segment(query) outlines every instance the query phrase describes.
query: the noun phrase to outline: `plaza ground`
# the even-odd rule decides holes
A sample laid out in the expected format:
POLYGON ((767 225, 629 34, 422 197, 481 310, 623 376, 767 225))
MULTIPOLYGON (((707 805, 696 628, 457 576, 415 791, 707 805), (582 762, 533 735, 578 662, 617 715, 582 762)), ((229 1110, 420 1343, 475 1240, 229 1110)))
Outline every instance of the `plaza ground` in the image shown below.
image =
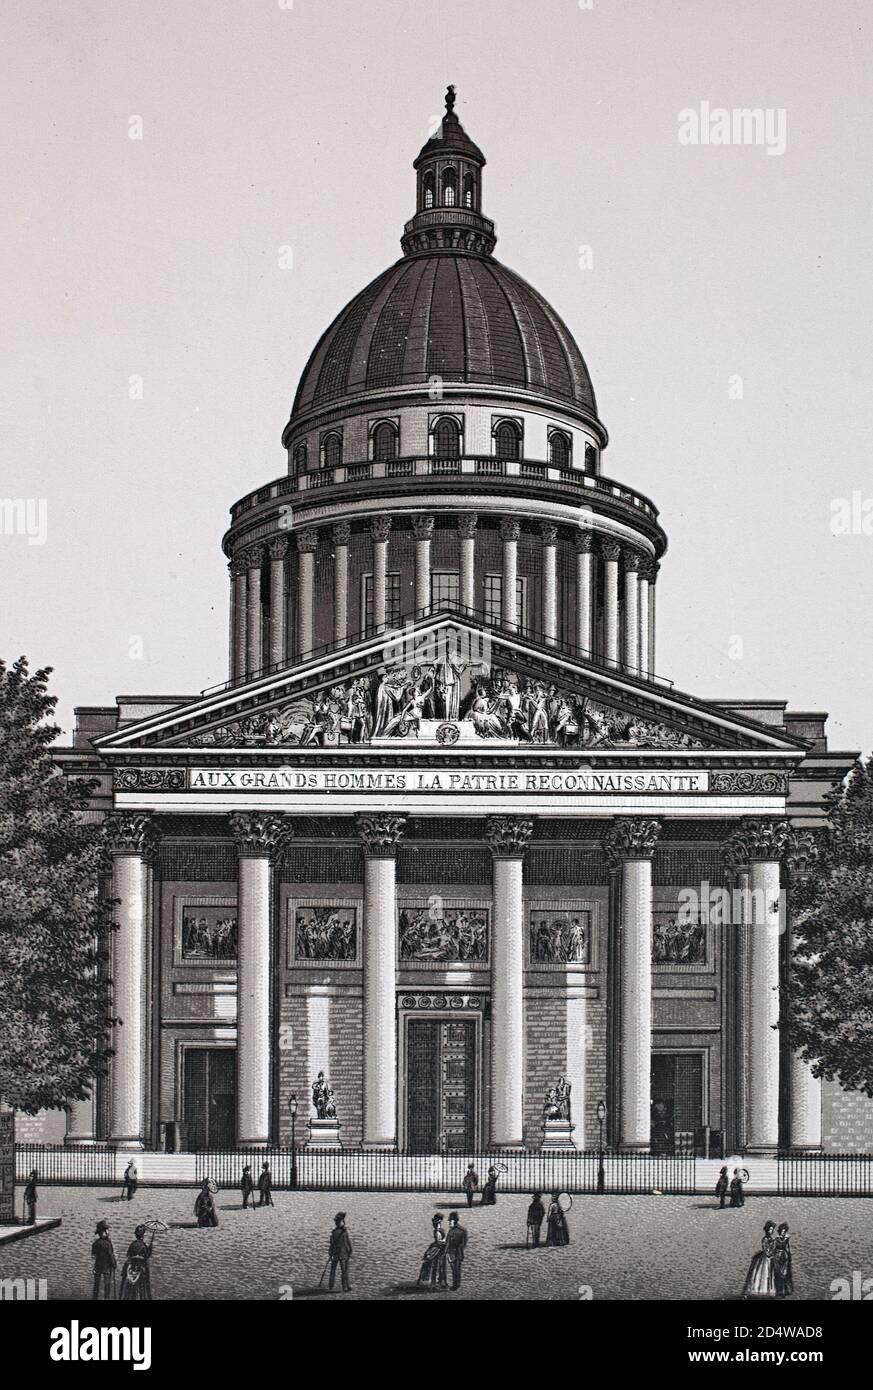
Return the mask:
POLYGON ((241 1211, 238 1192, 224 1189, 216 1197, 220 1227, 198 1231, 193 1219, 194 1189, 140 1187, 132 1203, 119 1201, 118 1191, 93 1187, 46 1187, 40 1190, 39 1218, 62 1217, 62 1226, 32 1239, 0 1248, 0 1279, 46 1279, 49 1299, 90 1299, 92 1282, 90 1249, 97 1220, 108 1219, 120 1267, 135 1225, 158 1217, 171 1228, 157 1236, 152 1267, 153 1292, 156 1299, 266 1300, 332 1298, 334 1302, 364 1299, 452 1301, 458 1299, 531 1300, 737 1299, 766 1218, 790 1222, 794 1248, 795 1301, 833 1299, 832 1281, 873 1278, 873 1209, 869 1199, 751 1197, 742 1211, 719 1211, 706 1196, 575 1196, 569 1218, 571 1244, 564 1249, 525 1249, 526 1195, 499 1194, 497 1206, 468 1210, 461 1194, 276 1192, 274 1209, 241 1211), (420 1291, 415 1281, 435 1211, 458 1211, 470 1237, 461 1293, 420 1291), (354 1249, 351 1270, 352 1293, 331 1295, 318 1287, 335 1213, 344 1209, 354 1249))

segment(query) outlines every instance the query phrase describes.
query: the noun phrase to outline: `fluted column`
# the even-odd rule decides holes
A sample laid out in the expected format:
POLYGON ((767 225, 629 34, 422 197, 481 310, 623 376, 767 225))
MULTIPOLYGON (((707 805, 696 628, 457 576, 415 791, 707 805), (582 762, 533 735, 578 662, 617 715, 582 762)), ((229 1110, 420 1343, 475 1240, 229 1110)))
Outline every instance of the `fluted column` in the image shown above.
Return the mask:
POLYGON ((623 663, 630 673, 637 673, 639 662, 639 568, 641 558, 638 552, 632 549, 624 551, 624 613, 623 636, 623 663))
POLYGON ((412 523, 415 540, 415 611, 429 611, 431 604, 431 547, 434 524, 434 516, 421 515, 414 517, 412 523))
MULTIPOLYGON (((822 1144, 822 1079, 813 1075, 810 1064, 795 1050, 791 1055, 789 1066, 789 1143, 792 1150, 808 1152, 820 1149, 822 1144)), ((792 831, 787 839, 785 859, 788 879, 789 922, 791 931, 787 989, 790 1000, 791 980, 794 952, 803 942, 794 928, 795 895, 812 872, 818 857, 818 845, 814 831, 792 831)))
POLYGON ((576 553, 576 624, 575 641, 577 646, 585 652, 590 653, 593 649, 593 640, 594 552, 594 536, 590 530, 579 530, 574 537, 576 553))
POLYGON ((297 533, 298 567, 298 587, 297 610, 298 658, 304 659, 311 654, 313 647, 314 615, 314 575, 315 557, 318 541, 318 531, 314 528, 309 528, 297 533))
POLYGON ((649 583, 651 571, 651 562, 647 557, 641 560, 639 572, 639 631, 637 664, 641 675, 645 677, 649 675, 649 583))
POLYGON ((118 929, 112 940, 112 1011, 119 1021, 113 1026, 110 1086, 110 1143, 121 1150, 139 1150, 145 1148, 146 1128, 148 963, 150 862, 154 847, 153 828, 149 814, 114 812, 105 823, 105 832, 112 857, 112 897, 117 900, 114 912, 118 929))
POLYGON ((547 643, 554 644, 558 633, 557 564, 557 526, 543 523, 540 528, 542 539, 542 602, 541 629, 547 643))
POLYGON ((517 596, 517 546, 521 528, 517 521, 507 518, 501 522, 500 532, 503 544, 502 583, 502 595, 501 614, 503 625, 517 628, 519 620, 517 596))
POLYGON ((270 665, 281 666, 287 662, 287 617, 286 558, 288 551, 288 537, 280 537, 272 540, 267 544, 270 558, 270 665))
POLYGON ((391 528, 391 516, 381 516, 374 519, 371 524, 371 533, 373 546, 373 625, 376 631, 384 630, 387 620, 387 559, 388 539, 391 528))
POLYGON ((461 513, 458 519, 459 555, 459 600, 463 608, 475 609, 475 537, 477 522, 477 513, 461 513))
POLYGON ((231 829, 237 844, 238 858, 237 1125, 237 1147, 266 1147, 271 1141, 272 982, 274 965, 272 954, 273 883, 272 858, 290 838, 290 824, 283 816, 239 811, 230 815, 231 829))
POLYGON ((260 670, 264 663, 263 654, 261 599, 261 574, 265 551, 264 544, 255 544, 246 550, 247 577, 246 594, 247 640, 246 670, 249 677, 260 670))
POLYGON ((342 522, 334 526, 332 535, 334 551, 334 640, 337 645, 341 645, 346 641, 348 634, 348 599, 349 547, 352 528, 348 522, 342 522))
POLYGON ((358 830, 364 845, 363 960, 363 1147, 391 1147, 396 1145, 397 1119, 397 1059, 395 962, 396 958, 396 885, 395 856, 406 818, 398 815, 377 813, 357 816, 358 830))
POLYGON ((233 601, 232 608, 233 629, 231 643, 231 679, 241 679, 245 678, 247 667, 247 628, 246 605, 247 570, 245 554, 234 557, 231 563, 233 601))
POLYGON ((730 840, 730 855, 735 862, 749 864, 748 959, 749 991, 747 1027, 748 1105, 747 1131, 748 1147, 753 1152, 765 1153, 777 1150, 779 1141, 780 1039, 778 1028, 780 1008, 780 862, 790 829, 787 822, 774 820, 744 821, 730 840))
POLYGON ((96 1144, 96 1122, 95 1101, 93 1093, 87 1097, 69 1102, 66 1118, 66 1130, 64 1142, 66 1146, 86 1146, 96 1144))
POLYGON ((613 864, 620 864, 621 879, 620 930, 620 1104, 619 1137, 622 1149, 649 1150, 651 1138, 652 968, 652 859, 660 830, 659 821, 619 817, 613 822, 603 847, 613 864))
POLYGON ((617 542, 605 541, 601 543, 604 562, 604 657, 607 664, 617 667, 619 660, 619 569, 621 549, 617 542))
POLYGON ((524 956, 523 857, 534 826, 532 820, 509 816, 489 817, 486 826, 486 837, 493 853, 493 898, 491 956, 491 1053, 490 1144, 494 1149, 523 1145, 524 1055, 524 956))
POLYGON ((648 607, 649 611, 648 624, 648 674, 653 677, 656 672, 656 633, 655 626, 656 604, 656 579, 660 567, 654 560, 650 568, 648 594, 648 607))

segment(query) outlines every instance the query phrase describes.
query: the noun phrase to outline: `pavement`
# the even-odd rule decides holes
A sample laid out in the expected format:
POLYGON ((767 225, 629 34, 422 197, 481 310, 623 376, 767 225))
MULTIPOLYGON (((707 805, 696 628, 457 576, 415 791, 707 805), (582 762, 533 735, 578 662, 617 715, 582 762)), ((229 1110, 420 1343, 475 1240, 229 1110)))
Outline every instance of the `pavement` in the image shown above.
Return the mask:
POLYGON ((40 1191, 40 1218, 63 1221, 43 1238, 0 1247, 0 1279, 44 1279, 48 1299, 90 1299, 92 1283, 90 1249, 97 1220, 108 1219, 120 1270, 135 1224, 158 1218, 170 1228, 156 1237, 151 1269, 155 1299, 288 1301, 292 1299, 457 1301, 464 1300, 737 1300, 766 1218, 790 1223, 794 1257, 795 1301, 830 1299, 873 1278, 873 1226, 868 1199, 751 1196, 741 1211, 719 1210, 708 1196, 575 1196, 568 1218, 571 1242, 566 1248, 532 1250, 525 1247, 526 1195, 499 1194, 496 1206, 467 1208, 461 1194, 276 1192, 274 1208, 243 1211, 235 1189, 217 1193, 218 1229, 198 1230, 192 1217, 196 1188, 141 1188, 131 1203, 121 1201, 116 1188, 44 1186, 40 1191), (435 1211, 457 1212, 469 1235, 461 1292, 423 1290, 415 1283, 435 1211), (319 1284, 335 1213, 344 1210, 353 1246, 350 1293, 329 1293, 319 1284))
POLYGON ((40 1218, 30 1225, 19 1222, 8 1224, 0 1224, 0 1245, 16 1242, 58 1227, 61 1223, 60 1218, 48 1219, 40 1218))

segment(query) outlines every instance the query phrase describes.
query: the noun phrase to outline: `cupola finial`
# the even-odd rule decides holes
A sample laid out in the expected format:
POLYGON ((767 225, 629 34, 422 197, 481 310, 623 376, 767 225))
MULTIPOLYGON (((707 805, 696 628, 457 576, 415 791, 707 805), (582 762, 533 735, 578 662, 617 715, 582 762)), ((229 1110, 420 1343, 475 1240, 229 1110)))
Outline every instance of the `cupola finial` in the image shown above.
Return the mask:
POLYGON ((449 114, 453 113, 456 100, 456 89, 454 85, 450 84, 447 88, 445 98, 445 103, 446 109, 449 114))

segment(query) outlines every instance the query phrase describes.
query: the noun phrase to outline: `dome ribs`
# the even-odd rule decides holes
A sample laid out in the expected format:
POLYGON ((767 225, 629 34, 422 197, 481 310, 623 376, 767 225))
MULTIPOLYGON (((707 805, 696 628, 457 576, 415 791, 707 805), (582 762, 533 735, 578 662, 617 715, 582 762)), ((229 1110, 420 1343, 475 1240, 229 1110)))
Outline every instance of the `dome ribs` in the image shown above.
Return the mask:
POLYGON ((402 384, 408 381, 425 381, 427 377, 427 361, 430 315, 430 310, 433 298, 433 286, 437 265, 436 260, 424 258, 422 262, 423 272, 419 280, 413 305, 403 364, 403 375, 397 378, 402 384))
POLYGON ((431 302, 429 335, 427 358, 427 376, 438 376, 448 381, 465 380, 466 359, 463 315, 461 305, 461 290, 453 257, 441 257, 438 261, 431 302))
POLYGON ((551 330, 551 337, 564 362, 568 377, 567 395, 596 414, 596 403, 592 385, 586 365, 575 341, 566 325, 549 303, 535 288, 514 272, 507 271, 508 275, 521 286, 540 309, 551 330))
POLYGON ((341 396, 346 391, 354 348, 364 321, 373 301, 378 295, 385 281, 395 271, 393 266, 357 296, 340 317, 331 335, 331 341, 320 370, 314 396, 314 401, 341 396))
POLYGON ((353 361, 353 371, 348 385, 351 391, 377 388, 398 381, 405 370, 407 345, 414 302, 421 278, 421 268, 411 264, 404 268, 375 301, 360 334, 353 361))
POLYGON ((475 268, 478 263, 466 257, 459 257, 456 262, 465 310, 467 367, 467 380, 480 380, 491 382, 494 376, 488 318, 475 268))
MULTIPOLYGON (((383 313, 388 307, 402 303, 405 297, 404 288, 406 277, 401 271, 399 275, 387 277, 378 294, 373 298, 356 337, 351 356, 346 388, 349 393, 365 390, 368 386, 376 334, 383 313)), ((380 345, 384 347, 384 339, 380 345)))
POLYGON ((523 338, 519 324, 511 302, 491 263, 483 260, 477 263, 485 308, 490 330, 493 382, 527 387, 528 377, 523 338))

